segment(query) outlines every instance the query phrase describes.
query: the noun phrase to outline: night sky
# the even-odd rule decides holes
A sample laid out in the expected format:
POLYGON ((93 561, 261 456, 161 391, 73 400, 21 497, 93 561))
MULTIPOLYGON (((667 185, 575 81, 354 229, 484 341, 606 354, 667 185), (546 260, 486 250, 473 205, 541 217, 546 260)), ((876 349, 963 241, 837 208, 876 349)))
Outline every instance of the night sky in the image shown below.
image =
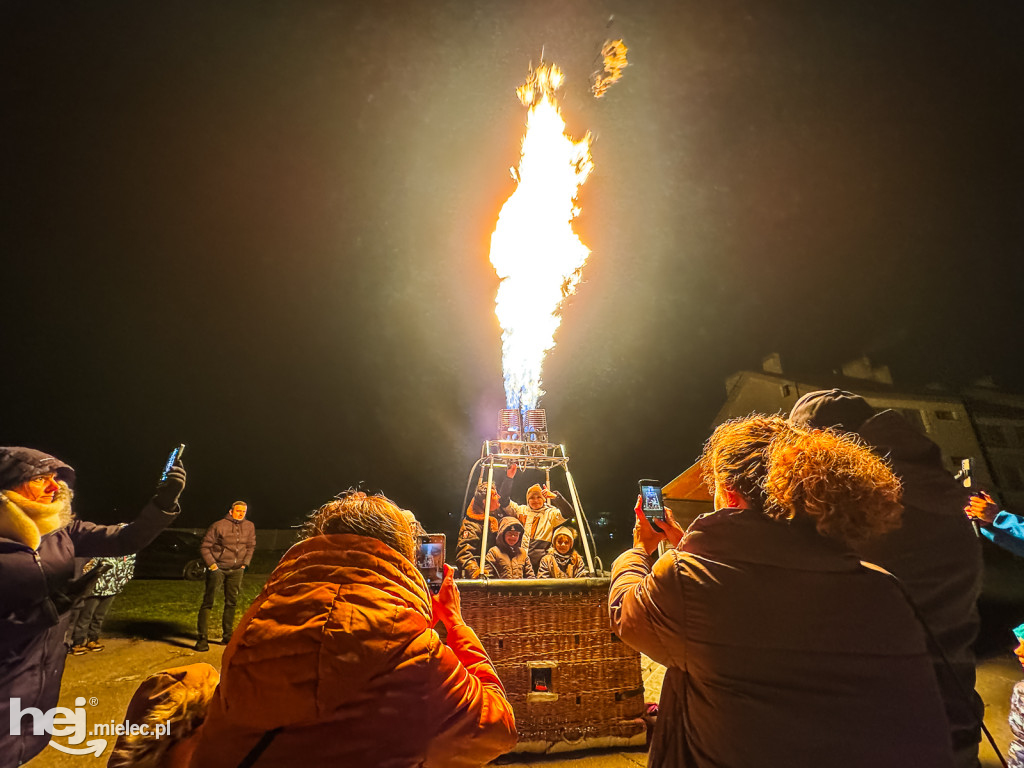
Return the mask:
POLYGON ((827 372, 862 354, 890 367, 898 384, 960 386, 987 374, 1008 391, 1022 391, 1020 287, 1024 284, 1023 6, 1018 3, 820 2, 299 2, 4 3, 0 13, 3 302, 4 358, 0 443, 36 445, 78 468, 78 514, 106 522, 131 517, 147 498, 170 447, 184 441, 189 479, 181 525, 205 526, 241 497, 258 526, 283 527, 359 480, 415 510, 428 527, 454 534, 468 472, 504 403, 489 237, 511 184, 526 114, 513 93, 542 52, 566 73, 561 105, 572 136, 593 132, 595 171, 581 190, 577 231, 593 252, 545 366, 545 406, 553 439, 565 443, 588 516, 622 518, 628 531, 638 476, 669 480, 693 461, 725 396, 724 377, 777 350, 787 370, 827 372), (588 92, 602 41, 616 37, 628 44, 630 67, 601 101, 588 92))

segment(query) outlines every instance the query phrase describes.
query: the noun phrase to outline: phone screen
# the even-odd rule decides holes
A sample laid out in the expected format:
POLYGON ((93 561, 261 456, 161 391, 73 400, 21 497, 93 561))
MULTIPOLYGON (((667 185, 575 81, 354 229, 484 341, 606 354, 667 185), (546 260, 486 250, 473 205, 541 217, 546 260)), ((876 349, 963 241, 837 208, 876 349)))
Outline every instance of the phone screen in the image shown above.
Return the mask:
POLYGON ((648 520, 664 521, 664 506, 661 487, 653 481, 640 481, 640 487, 642 511, 648 520))
POLYGON ((169 472, 178 458, 182 453, 185 447, 184 443, 179 445, 173 449, 168 458, 162 473, 160 480, 162 483, 167 477, 169 472))
POLYGON ((429 534, 418 538, 418 544, 416 552, 416 567, 423 575, 431 591, 436 594, 439 589, 444 576, 445 548, 445 534, 429 534))

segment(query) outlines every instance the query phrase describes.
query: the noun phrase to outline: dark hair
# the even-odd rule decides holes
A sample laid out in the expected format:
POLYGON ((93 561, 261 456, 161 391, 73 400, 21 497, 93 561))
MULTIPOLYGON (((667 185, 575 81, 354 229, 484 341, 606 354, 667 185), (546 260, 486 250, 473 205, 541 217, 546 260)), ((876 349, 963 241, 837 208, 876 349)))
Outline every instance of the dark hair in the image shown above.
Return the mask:
POLYGON ((704 482, 711 489, 718 483, 741 495, 752 507, 777 520, 805 519, 813 522, 820 534, 854 544, 898 527, 902 513, 900 483, 887 464, 852 435, 795 427, 779 417, 753 415, 727 422, 719 426, 706 443, 701 461, 704 482))
POLYGON ((382 495, 367 496, 361 493, 349 493, 324 505, 310 515, 300 532, 301 540, 321 535, 342 534, 352 534, 370 537, 381 541, 413 562, 415 554, 413 533, 407 518, 396 505, 382 495))
MULTIPOLYGON (((484 511, 484 501, 487 497, 487 481, 481 481, 476 488, 471 504, 477 511, 482 512, 484 511)), ((492 483, 491 488, 493 493, 496 489, 496 484, 492 483)))

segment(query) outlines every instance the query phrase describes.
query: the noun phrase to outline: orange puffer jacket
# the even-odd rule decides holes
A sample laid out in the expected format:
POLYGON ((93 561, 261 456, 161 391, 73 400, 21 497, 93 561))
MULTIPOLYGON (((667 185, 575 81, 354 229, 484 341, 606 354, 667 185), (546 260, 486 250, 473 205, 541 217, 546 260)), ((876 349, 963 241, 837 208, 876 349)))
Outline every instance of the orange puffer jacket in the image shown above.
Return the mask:
POLYGON ((268 732, 279 729, 252 766, 259 768, 274 766, 346 766, 402 768, 417 766, 480 766, 513 748, 517 740, 513 712, 500 682, 475 633, 464 625, 451 628, 445 646, 431 627, 430 601, 423 577, 405 557, 373 538, 337 533, 304 540, 287 553, 241 621, 223 658, 221 683, 213 699, 191 764, 192 768, 235 768, 268 732))

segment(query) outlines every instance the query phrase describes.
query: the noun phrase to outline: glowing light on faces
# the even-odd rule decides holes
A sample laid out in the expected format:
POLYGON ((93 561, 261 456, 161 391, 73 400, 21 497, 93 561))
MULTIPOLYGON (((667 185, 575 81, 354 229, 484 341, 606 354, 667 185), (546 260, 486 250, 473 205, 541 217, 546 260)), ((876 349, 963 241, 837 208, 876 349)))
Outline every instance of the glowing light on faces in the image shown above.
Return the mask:
POLYGON ((541 369, 546 352, 555 346, 554 334, 561 321, 558 310, 563 300, 574 292, 590 250, 572 229, 572 221, 581 213, 575 198, 593 168, 589 132, 578 142, 567 136, 555 94, 565 78, 554 64, 543 64, 531 73, 516 94, 528 109, 527 122, 518 169, 512 173, 518 185, 501 209, 491 241, 490 260, 501 281, 497 292, 495 312, 502 330, 502 357, 507 407, 522 410, 536 409, 541 396, 541 369))

